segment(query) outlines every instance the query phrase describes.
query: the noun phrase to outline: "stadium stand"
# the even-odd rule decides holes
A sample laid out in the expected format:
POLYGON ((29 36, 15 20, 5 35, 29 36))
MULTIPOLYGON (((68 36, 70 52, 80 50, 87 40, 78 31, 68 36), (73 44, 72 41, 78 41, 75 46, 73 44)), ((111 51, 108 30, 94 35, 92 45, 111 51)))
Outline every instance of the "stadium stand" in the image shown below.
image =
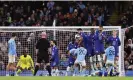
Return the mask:
POLYGON ((111 5, 106 5, 106 2, 99 2, 101 3, 95 2, 97 3, 91 2, 55 2, 51 2, 53 1, 47 2, 47 1, 45 2, 0 2, 1 5, 0 10, 0 16, 1 14, 0 21, 0 25, 3 26, 51 26, 53 21, 53 18, 56 18, 57 20, 57 26, 69 26, 67 25, 74 26, 80 26, 97 25, 107 25, 107 21, 112 12, 113 7, 109 6, 111 5), (34 6, 34 5, 38 5, 39 6, 34 6))

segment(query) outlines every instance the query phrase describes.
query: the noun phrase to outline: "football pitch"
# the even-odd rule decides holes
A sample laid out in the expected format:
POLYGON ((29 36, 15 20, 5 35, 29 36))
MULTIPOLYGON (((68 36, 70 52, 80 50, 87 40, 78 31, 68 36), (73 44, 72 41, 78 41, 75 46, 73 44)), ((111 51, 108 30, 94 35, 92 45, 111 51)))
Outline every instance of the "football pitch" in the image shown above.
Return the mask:
POLYGON ((26 77, 22 76, 24 77, 16 76, 18 77, 11 76, 9 77, 0 77, 0 80, 133 80, 133 77, 44 77, 46 76, 38 77, 26 77))

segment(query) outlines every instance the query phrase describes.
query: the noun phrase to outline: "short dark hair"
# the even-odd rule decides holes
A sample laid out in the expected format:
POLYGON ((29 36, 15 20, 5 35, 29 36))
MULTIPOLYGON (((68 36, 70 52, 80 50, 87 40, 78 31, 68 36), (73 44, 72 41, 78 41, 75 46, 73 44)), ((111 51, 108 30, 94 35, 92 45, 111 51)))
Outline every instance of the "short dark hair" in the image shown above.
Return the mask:
POLYGON ((82 31, 82 29, 80 28, 78 28, 77 31, 82 31))
POLYGON ((56 40, 52 40, 55 45, 57 45, 57 44, 56 40))
POLYGON ((12 33, 12 37, 15 37, 16 35, 16 33, 12 33))

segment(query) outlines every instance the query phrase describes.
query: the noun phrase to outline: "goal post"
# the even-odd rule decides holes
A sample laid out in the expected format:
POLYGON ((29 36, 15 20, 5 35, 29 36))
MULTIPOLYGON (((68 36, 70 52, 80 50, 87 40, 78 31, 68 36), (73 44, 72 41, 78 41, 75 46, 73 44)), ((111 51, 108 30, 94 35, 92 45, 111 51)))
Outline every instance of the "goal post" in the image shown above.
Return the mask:
MULTIPOLYGON (((46 32, 48 35, 48 39, 50 40, 54 39, 57 40, 58 45, 59 49, 59 51, 61 58, 65 56, 65 54, 66 48, 68 43, 69 43, 71 36, 75 35, 77 31, 78 28, 82 28, 84 32, 90 32, 90 29, 93 28, 97 29, 100 27, 96 26, 79 26, 81 27, 73 26, 64 26, 58 27, 53 24, 53 26, 45 27, 40 26, 40 27, 33 26, 29 27, 19 27, 21 26, 15 27, 7 27, 1 26, 0 29, 0 34, 4 33, 7 34, 3 36, 8 36, 8 39, 6 39, 6 43, 8 41, 10 33, 15 32, 16 32, 18 36, 19 36, 17 40, 18 40, 17 43, 18 41, 17 45, 18 44, 24 45, 22 47, 22 49, 19 45, 20 49, 17 48, 18 51, 17 51, 19 55, 23 54, 21 53, 23 48, 28 46, 28 49, 33 51, 31 51, 31 55, 34 59, 34 62, 36 62, 36 60, 34 54, 34 49, 33 49, 36 42, 39 38, 41 32, 46 31, 46 32), (33 41, 32 43, 28 42, 28 39, 31 39, 31 41, 33 41), (25 39, 27 40, 23 41, 23 37, 27 38, 25 39), (33 46, 32 46, 28 44, 33 44, 33 46), (30 34, 33 33, 34 35, 30 34), (34 39, 32 40, 31 38, 32 38, 34 39), (63 55, 64 53, 64 56, 61 55, 63 55)), ((124 57, 124 51, 123 53, 124 48, 124 42, 123 38, 124 34, 122 30, 121 31, 121 26, 103 26, 103 29, 108 36, 112 35, 112 33, 110 33, 114 30, 118 31, 119 35, 118 33, 121 42, 121 46, 119 48, 119 68, 120 76, 124 76, 124 59, 123 61, 124 57)), ((61 63, 60 69, 63 69, 63 67, 61 63)), ((66 57, 65 62, 67 59, 66 57)), ((2 35, 1 36, 2 38, 2 35)))

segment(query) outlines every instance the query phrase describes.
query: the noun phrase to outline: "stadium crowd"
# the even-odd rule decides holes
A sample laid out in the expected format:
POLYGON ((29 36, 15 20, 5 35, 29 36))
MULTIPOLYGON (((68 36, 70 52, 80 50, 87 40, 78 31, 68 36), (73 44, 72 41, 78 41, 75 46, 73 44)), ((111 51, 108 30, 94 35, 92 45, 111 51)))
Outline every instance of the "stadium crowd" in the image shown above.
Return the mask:
MULTIPOLYGON (((90 26, 101 25, 106 26, 104 25, 109 25, 108 20, 113 11, 113 5, 115 4, 111 4, 104 2, 95 3, 87 2, 56 2, 51 1, 47 2, 0 2, 0 26, 52 26, 54 18, 55 20, 56 18, 57 22, 56 26, 90 26), (34 6, 37 5, 39 6, 34 6)), ((17 49, 18 57, 23 51, 23 49, 26 49, 27 51, 31 51, 30 54, 32 54, 32 58, 34 55, 34 48, 30 48, 35 46, 35 39, 38 39, 39 37, 39 33, 35 34, 25 33, 20 33, 21 35, 21 37, 18 33, 17 45, 17 49), (34 37, 37 36, 36 38, 34 37)), ((128 69, 133 69, 133 43, 132 45, 133 39, 133 35, 132 37, 133 28, 129 28, 126 30, 125 37, 125 62, 125 68, 128 69)), ((7 42, 9 39, 9 33, 1 33, 0 36, 0 69, 4 70, 7 62, 7 42)), ((62 61, 63 59, 67 59, 63 57, 66 57, 65 53, 64 53, 68 42, 70 37, 73 35, 68 32, 65 33, 69 35, 64 36, 65 32, 58 32, 57 35, 57 41, 61 40, 58 44, 61 56, 62 61), (64 41, 65 43, 65 44, 63 43, 64 41)), ((132 7, 129 7, 129 11, 126 12, 122 17, 120 21, 120 24, 122 24, 124 28, 125 27, 131 26, 133 22, 132 17, 131 18, 133 12, 132 7)), ((49 31, 48 34, 48 35, 52 35, 49 31)))
POLYGON ((109 6, 111 5, 106 5, 106 1, 105 3, 103 2, 96 3, 92 2, 56 2, 51 1, 47 2, 47 1, 45 2, 0 2, 1 3, 0 12, 0 25, 3 26, 52 26, 53 20, 53 19, 57 19, 57 26, 86 26, 91 25, 108 25, 107 22, 109 15, 111 15, 113 7, 109 6), (34 6, 34 5, 38 5, 39 6, 34 6))
POLYGON ((133 3, 132 1, 132 5, 128 7, 128 10, 125 10, 122 14, 120 20, 121 18, 120 23, 122 27, 123 28, 127 28, 125 27, 132 26, 133 24, 133 19, 132 21, 133 13, 133 3))
POLYGON ((125 64, 125 68, 126 70, 130 69, 133 70, 133 42, 132 44, 133 40, 133 35, 132 37, 133 31, 133 27, 129 27, 131 28, 127 28, 125 32, 125 39, 124 44, 125 42, 124 47, 124 52, 125 50, 124 54, 125 56, 124 55, 125 64))

